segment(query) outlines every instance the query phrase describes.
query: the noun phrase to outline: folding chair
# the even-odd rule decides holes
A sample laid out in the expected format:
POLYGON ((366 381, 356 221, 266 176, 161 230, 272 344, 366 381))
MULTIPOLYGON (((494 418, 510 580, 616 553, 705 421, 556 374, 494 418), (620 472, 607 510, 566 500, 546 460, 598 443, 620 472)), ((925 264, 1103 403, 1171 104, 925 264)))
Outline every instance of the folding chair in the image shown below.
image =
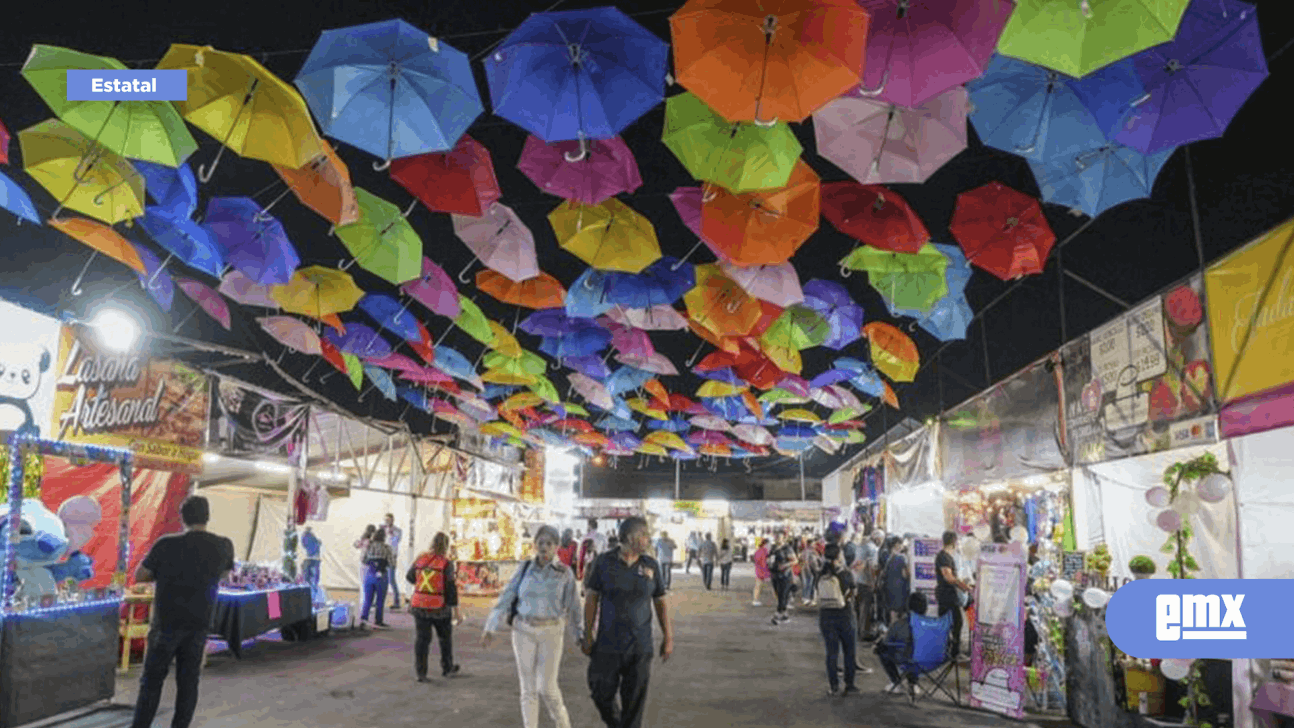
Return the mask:
MULTIPOLYGON (((955 704, 960 706, 960 676, 957 670, 957 664, 949 645, 952 617, 951 611, 938 619, 909 613, 910 624, 913 640, 912 658, 901 666, 901 670, 911 676, 915 676, 918 684, 924 676, 927 682, 923 695, 928 696, 940 691, 955 704), (950 673, 954 676, 955 693, 949 691, 945 683, 950 673)), ((916 691, 910 686, 908 695, 914 704, 918 698, 916 691)))

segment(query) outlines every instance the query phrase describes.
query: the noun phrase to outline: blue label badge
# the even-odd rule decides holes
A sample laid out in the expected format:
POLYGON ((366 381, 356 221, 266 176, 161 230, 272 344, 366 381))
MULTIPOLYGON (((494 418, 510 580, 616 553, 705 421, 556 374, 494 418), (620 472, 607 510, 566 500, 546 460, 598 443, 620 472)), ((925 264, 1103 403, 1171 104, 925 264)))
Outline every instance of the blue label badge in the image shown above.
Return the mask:
POLYGON ((187 70, 76 70, 67 70, 67 99, 76 101, 93 100, 165 100, 170 101, 187 100, 187 70))
POLYGON ((1288 627, 1289 606, 1294 603, 1294 580, 1268 579, 1216 579, 1206 580, 1150 579, 1131 582, 1115 592, 1106 608, 1106 625, 1110 638, 1119 649, 1133 657, 1149 659, 1185 658, 1192 659, 1278 658, 1294 654, 1294 631, 1288 627))

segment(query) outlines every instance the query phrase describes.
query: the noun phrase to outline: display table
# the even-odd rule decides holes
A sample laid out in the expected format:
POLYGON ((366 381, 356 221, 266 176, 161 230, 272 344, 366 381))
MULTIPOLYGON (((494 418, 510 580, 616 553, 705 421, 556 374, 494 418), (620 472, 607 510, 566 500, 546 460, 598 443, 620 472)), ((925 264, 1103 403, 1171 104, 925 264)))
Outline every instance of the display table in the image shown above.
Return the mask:
POLYGON ((302 640, 314 634, 314 613, 310 585, 299 585, 273 590, 249 592, 220 591, 214 611, 211 633, 225 640, 235 657, 241 659, 242 642, 279 628, 285 640, 302 640))

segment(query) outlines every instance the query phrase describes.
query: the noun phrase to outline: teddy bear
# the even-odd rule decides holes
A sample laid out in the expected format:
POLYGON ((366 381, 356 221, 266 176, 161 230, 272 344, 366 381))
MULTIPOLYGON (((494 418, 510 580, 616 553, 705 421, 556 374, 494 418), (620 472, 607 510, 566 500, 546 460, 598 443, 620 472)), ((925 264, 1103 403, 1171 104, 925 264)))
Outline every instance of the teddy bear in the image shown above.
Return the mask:
POLYGON ((4 354, 0 358, 0 429, 11 429, 20 434, 40 436, 40 426, 36 422, 29 402, 40 389, 42 381, 51 364, 51 355, 45 347, 29 343, 13 343, 3 347, 4 354))
MULTIPOLYGON (((101 514, 98 504, 88 496, 76 496, 64 502, 57 514, 51 511, 41 502, 35 499, 24 501, 20 521, 20 539, 16 546, 18 587, 14 598, 39 598, 45 595, 57 595, 59 583, 68 578, 83 582, 93 576, 93 560, 78 550, 88 541, 101 514)), ((9 504, 0 505, 0 543, 7 541, 9 504)))

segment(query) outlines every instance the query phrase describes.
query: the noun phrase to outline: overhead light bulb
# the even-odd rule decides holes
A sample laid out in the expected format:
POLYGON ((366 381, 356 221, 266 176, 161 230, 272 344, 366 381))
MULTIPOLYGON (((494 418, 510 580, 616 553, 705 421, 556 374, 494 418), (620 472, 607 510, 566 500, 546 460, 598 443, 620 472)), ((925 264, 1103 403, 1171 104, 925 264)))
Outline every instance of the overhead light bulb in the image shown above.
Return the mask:
POLYGON ((203 454, 203 461, 209 464, 218 462, 222 459, 220 454, 207 452, 203 454))
POLYGON ((142 333, 141 326, 135 317, 122 309, 114 307, 106 307, 98 310, 91 321, 91 325, 96 332, 99 343, 106 349, 114 352, 125 353, 134 349, 142 333))

